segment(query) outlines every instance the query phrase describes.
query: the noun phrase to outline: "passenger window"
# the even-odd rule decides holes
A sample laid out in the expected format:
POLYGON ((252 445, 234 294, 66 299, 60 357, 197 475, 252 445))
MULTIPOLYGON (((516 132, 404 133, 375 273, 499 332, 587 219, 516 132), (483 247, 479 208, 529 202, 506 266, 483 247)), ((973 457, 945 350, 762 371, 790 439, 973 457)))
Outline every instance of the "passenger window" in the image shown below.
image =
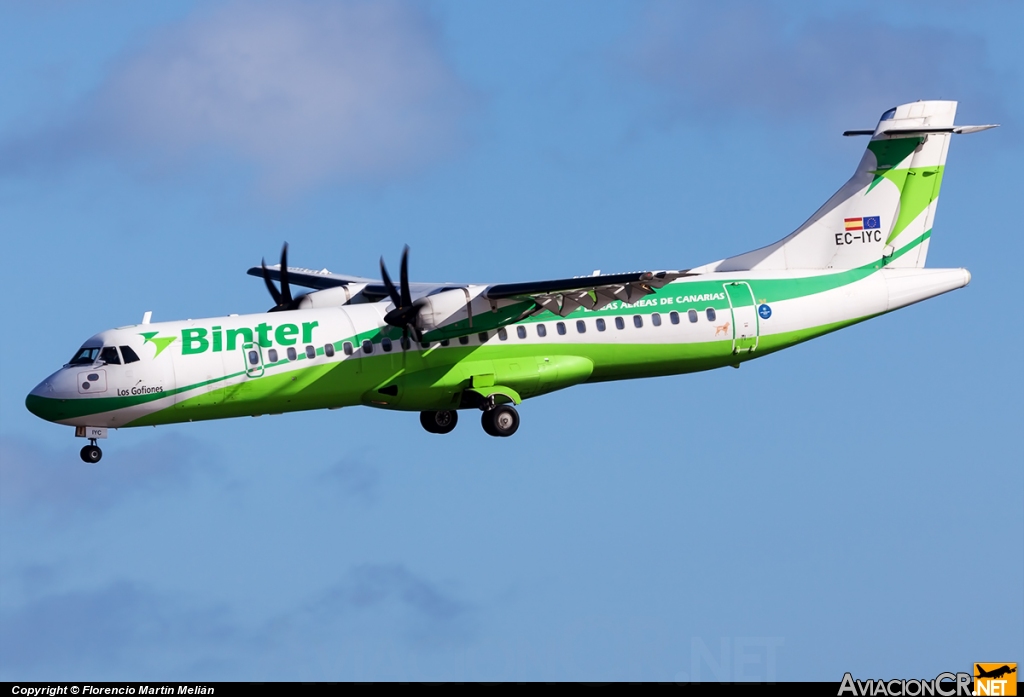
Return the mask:
POLYGON ((386 352, 390 352, 393 347, 392 341, 389 337, 384 337, 381 342, 382 349, 386 352))
POLYGON ((615 324, 616 328, 620 330, 624 329, 625 325, 624 320, 620 315, 615 318, 615 324))
POLYGON ((269 349, 267 354, 267 358, 270 363, 276 363, 278 360, 278 353, 276 349, 269 349))
POLYGON ((332 342, 324 346, 324 353, 326 357, 333 357, 335 354, 335 348, 332 342))
POLYGON ((577 320, 576 326, 578 333, 582 334, 586 333, 586 325, 584 320, 577 320))
POLYGON ((541 323, 541 324, 536 325, 536 331, 538 336, 542 338, 546 336, 547 332, 545 324, 541 323))
POLYGON ((556 325, 557 333, 560 335, 565 335, 566 331, 565 322, 558 322, 556 325))
POLYGON ((123 358, 123 362, 127 364, 139 361, 140 360, 138 356, 130 346, 121 346, 120 351, 123 358))
POLYGON ((295 347, 289 347, 287 350, 287 354, 288 360, 293 361, 297 360, 297 353, 295 347))
POLYGON ((500 328, 498 331, 498 335, 499 339, 503 341, 507 340, 508 337, 507 332, 505 328, 500 328))
POLYGON ((677 311, 671 311, 669 317, 670 315, 670 320, 673 325, 678 325, 680 322, 680 317, 677 311))
POLYGON ((716 311, 712 308, 706 308, 706 314, 708 321, 714 322, 716 319, 716 311))
POLYGON ((653 313, 651 316, 651 321, 654 326, 661 326, 662 322, 661 317, 659 313, 653 313))
POLYGON ((353 343, 347 341, 343 343, 343 351, 345 355, 350 356, 354 353, 353 343))
POLYGON ((254 350, 250 350, 248 353, 249 363, 254 366, 259 364, 259 356, 258 352, 254 350))
POLYGON ((450 340, 448 339, 444 339, 439 342, 442 347, 446 347, 450 345, 450 340))
POLYGON ((517 326, 517 336, 521 339, 525 339, 527 336, 527 332, 525 326, 519 325, 521 326, 517 326))
POLYGON ((426 342, 422 341, 421 340, 420 345, 423 349, 429 349, 431 345, 430 342, 426 342))
POLYGON ((108 364, 113 364, 120 365, 121 363, 116 347, 110 346, 106 347, 103 347, 98 358, 108 364))
POLYGON ((316 355, 316 351, 315 347, 311 345, 307 345, 305 349, 305 354, 308 359, 315 359, 316 355))
POLYGON ((405 335, 403 335, 400 341, 401 348, 407 351, 411 349, 411 341, 409 337, 405 335))
POLYGON ((486 332, 481 332, 479 333, 478 334, 478 338, 481 344, 485 343, 487 342, 489 338, 489 334, 486 332))
MULTIPOLYGON (((367 354, 371 354, 373 351, 373 344, 371 340, 367 339, 368 340, 363 340, 362 345, 362 350, 367 354)), ((289 349, 290 353, 294 349, 289 349)))
POLYGON ((642 316, 638 315, 633 315, 633 321, 635 328, 643 328, 643 320, 642 316))
POLYGON ((606 322, 604 318, 598 318, 596 321, 596 326, 598 331, 602 332, 606 330, 606 322))
POLYGON ((698 322, 698 312, 694 309, 690 309, 687 314, 689 322, 694 323, 698 322))
POLYGON ((100 349, 96 347, 94 348, 84 348, 80 349, 69 363, 69 365, 91 365, 95 360, 99 353, 100 349))
POLYGON ((465 335, 463 336, 458 337, 458 340, 461 345, 468 345, 469 341, 469 336, 465 335))

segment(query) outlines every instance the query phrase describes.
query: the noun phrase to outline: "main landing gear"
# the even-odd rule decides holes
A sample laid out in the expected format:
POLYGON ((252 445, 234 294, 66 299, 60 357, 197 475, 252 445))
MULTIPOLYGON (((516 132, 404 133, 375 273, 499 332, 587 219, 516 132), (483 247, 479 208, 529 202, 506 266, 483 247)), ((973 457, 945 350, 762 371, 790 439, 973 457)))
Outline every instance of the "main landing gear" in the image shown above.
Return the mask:
POLYGON ((90 444, 83 447, 80 452, 81 459, 88 464, 95 464, 99 462, 102 457, 102 451, 96 444, 96 439, 90 439, 90 444))
MULTIPOLYGON (((518 429, 520 422, 520 418, 515 408, 510 405, 489 405, 485 404, 482 408, 481 425, 487 434, 497 437, 507 437, 513 435, 518 429)), ((439 434, 446 434, 451 432, 458 423, 458 412, 454 410, 442 410, 440 411, 425 411, 420 413, 420 422, 424 429, 430 433, 439 434)), ((86 453, 83 448, 83 460, 86 453)))
POLYGON ((437 434, 445 434, 449 433, 456 427, 458 420, 458 413, 454 410, 442 410, 440 411, 427 411, 421 412, 420 417, 421 424, 427 432, 437 434))
POLYGON ((484 430, 487 434, 497 437, 507 437, 513 435, 519 427, 520 419, 517 410, 510 405, 498 405, 483 411, 481 422, 484 430))

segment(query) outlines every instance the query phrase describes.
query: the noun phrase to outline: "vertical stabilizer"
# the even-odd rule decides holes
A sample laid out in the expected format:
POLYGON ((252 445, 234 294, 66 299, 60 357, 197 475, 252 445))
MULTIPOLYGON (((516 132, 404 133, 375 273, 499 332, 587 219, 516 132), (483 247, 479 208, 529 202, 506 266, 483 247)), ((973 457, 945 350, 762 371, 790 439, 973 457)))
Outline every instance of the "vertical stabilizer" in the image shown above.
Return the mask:
POLYGON ((714 263, 694 271, 849 269, 880 262, 892 267, 924 267, 950 138, 954 132, 971 132, 985 127, 953 127, 957 101, 921 101, 902 105, 885 112, 874 131, 849 131, 844 135, 870 135, 871 139, 855 173, 848 182, 796 231, 773 245, 714 263))

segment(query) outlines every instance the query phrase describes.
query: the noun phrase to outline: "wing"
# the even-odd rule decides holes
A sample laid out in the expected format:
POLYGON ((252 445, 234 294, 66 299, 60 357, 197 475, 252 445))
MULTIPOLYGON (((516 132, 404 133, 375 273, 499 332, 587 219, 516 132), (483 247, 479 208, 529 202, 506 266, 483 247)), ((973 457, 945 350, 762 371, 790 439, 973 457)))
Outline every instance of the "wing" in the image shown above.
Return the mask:
POLYGON ((531 300, 540 308, 564 317, 581 307, 591 310, 599 310, 615 300, 620 300, 627 304, 632 304, 674 280, 691 274, 685 270, 675 271, 651 271, 598 275, 565 279, 493 285, 487 288, 483 296, 490 300, 512 299, 531 300))
MULTIPOLYGON (((361 295, 367 302, 375 302, 388 296, 387 288, 380 280, 355 276, 332 273, 325 268, 318 271, 307 268, 288 266, 288 279, 290 284, 317 290, 353 285, 361 286, 361 295)), ((452 288, 453 284, 433 283, 410 283, 410 294, 415 298, 424 296, 442 289, 452 288)), ((280 281, 280 263, 267 267, 268 276, 275 281, 280 281)), ((247 270, 248 275, 263 278, 262 268, 254 266, 247 270)))
MULTIPOLYGON (((629 306, 676 279, 693 274, 687 270, 674 271, 650 271, 586 276, 530 282, 488 285, 464 284, 410 283, 411 296, 420 308, 410 323, 428 341, 449 339, 482 331, 494 330, 546 310, 563 317, 579 309, 599 310, 618 299, 629 306)), ((331 273, 326 269, 317 270, 289 266, 287 276, 291 284, 318 290, 345 287, 352 292, 341 303, 375 302, 388 298, 387 288, 379 280, 331 273)), ((280 281, 280 265, 267 267, 267 274, 271 280, 280 281)), ((263 277, 262 266, 247 270, 250 275, 263 277)))
MULTIPOLYGON (((318 290, 360 283, 380 283, 375 279, 370 279, 354 276, 350 276, 331 273, 325 268, 318 271, 289 265, 287 270, 289 283, 299 286, 318 290)), ((275 281, 280 281, 280 264, 266 267, 270 278, 275 281)), ((254 266, 247 270, 248 275, 263 277, 262 268, 254 266)))

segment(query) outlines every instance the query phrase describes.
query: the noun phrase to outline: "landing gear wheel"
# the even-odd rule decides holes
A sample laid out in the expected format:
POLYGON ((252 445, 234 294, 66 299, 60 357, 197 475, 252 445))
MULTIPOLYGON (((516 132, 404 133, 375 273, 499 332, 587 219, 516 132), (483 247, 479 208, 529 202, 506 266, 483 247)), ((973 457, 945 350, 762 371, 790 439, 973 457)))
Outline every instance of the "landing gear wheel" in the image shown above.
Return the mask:
POLYGON ((458 415, 456 411, 452 410, 442 410, 440 411, 427 411, 421 412, 420 417, 421 424, 425 430, 431 433, 438 434, 446 434, 451 432, 456 427, 458 420, 458 415))
POLYGON ((86 445, 81 449, 80 454, 82 460, 87 463, 92 464, 98 463, 102 456, 102 451, 97 445, 86 445))
POLYGON ((517 430, 519 426, 520 420, 518 413, 513 406, 506 405, 500 405, 484 412, 482 416, 482 424, 483 428, 487 434, 498 437, 507 437, 513 435, 517 430))

